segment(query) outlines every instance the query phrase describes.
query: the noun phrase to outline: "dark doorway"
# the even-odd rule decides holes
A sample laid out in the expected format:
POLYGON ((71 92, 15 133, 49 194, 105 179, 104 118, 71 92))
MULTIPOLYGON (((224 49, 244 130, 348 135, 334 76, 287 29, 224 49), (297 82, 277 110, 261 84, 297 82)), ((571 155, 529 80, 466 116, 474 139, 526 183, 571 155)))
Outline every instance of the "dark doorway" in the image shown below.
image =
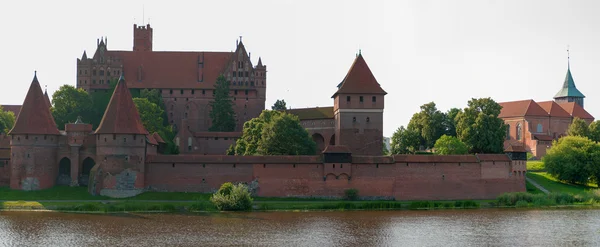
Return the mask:
POLYGON ((85 159, 84 160, 82 164, 82 169, 81 174, 79 178, 79 182, 80 186, 86 186, 88 185, 89 177, 91 170, 94 166, 95 165, 95 161, 91 158, 89 157, 85 159))
POLYGON ((71 160, 65 157, 60 160, 59 165, 59 170, 58 174, 57 181, 56 180, 57 185, 70 185, 71 181, 71 175, 70 177, 71 169, 71 160))

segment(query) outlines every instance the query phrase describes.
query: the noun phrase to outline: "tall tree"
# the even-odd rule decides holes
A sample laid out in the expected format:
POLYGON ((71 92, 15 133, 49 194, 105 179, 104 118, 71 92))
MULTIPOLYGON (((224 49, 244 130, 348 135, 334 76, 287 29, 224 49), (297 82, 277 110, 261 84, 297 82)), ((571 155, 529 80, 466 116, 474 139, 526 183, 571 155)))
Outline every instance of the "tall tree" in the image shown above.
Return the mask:
POLYGON ((91 93, 91 97, 93 102, 93 108, 91 112, 91 119, 82 119, 86 122, 90 122, 94 127, 97 127, 101 121, 116 86, 118 80, 114 79, 109 82, 109 89, 105 90, 96 90, 95 92, 91 93))
POLYGON ((422 139, 422 144, 427 148, 431 148, 439 137, 444 134, 445 130, 443 125, 444 123, 444 114, 436 108, 436 104, 433 102, 425 104, 420 107, 421 111, 414 114, 407 127, 409 129, 417 131, 420 135, 422 139))
POLYGON ((147 98, 134 98, 133 101, 140 115, 140 119, 141 119, 144 126, 149 133, 158 132, 164 128, 162 114, 163 116, 163 110, 154 103, 150 102, 147 98))
POLYGON ((168 116, 166 110, 165 104, 161 94, 159 90, 155 89, 142 89, 140 92, 140 98, 144 98, 148 99, 148 101, 157 105, 164 112, 162 113, 163 125, 165 126, 169 125, 168 116))
POLYGON ((65 124, 75 122, 80 115, 85 122, 94 119, 94 110, 92 98, 87 92, 82 89, 77 89, 70 85, 62 85, 53 95, 52 100, 53 106, 51 111, 58 128, 60 129, 64 129, 65 124))
POLYGON ((435 149, 435 153, 441 155, 454 155, 467 154, 468 152, 468 148, 465 143, 461 141, 456 137, 452 136, 442 135, 436 142, 434 147, 435 149))
POLYGON ((567 135, 572 136, 589 137, 590 133, 589 128, 586 122, 582 119, 575 117, 572 122, 569 126, 567 131, 567 135))
POLYGON ((4 111, 2 106, 0 104, 0 134, 2 133, 6 134, 11 130, 14 125, 15 121, 15 116, 13 112, 9 111, 4 111))
POLYGON ((212 125, 209 129, 209 131, 220 132, 230 132, 235 130, 235 113, 233 109, 233 104, 230 94, 229 96, 230 91, 228 83, 223 75, 220 75, 216 81, 214 95, 214 100, 210 102, 211 107, 210 116, 212 120, 212 125))
POLYGON ((600 149, 600 144, 596 143, 585 137, 579 136, 566 136, 554 142, 552 146, 543 158, 544 165, 550 174, 559 180, 566 181, 571 183, 586 184, 591 181, 596 183, 600 181, 600 149))
POLYGON ((505 136, 507 127, 502 119, 498 118, 502 107, 490 98, 482 98, 478 99, 473 99, 468 102, 468 107, 456 115, 456 127, 457 137, 468 146, 471 153, 502 153, 505 136))
POLYGON ((589 137, 592 141, 599 142, 600 142, 600 120, 596 120, 590 124, 588 129, 589 131, 589 137))
POLYGON ((458 114, 461 110, 457 108, 451 108, 451 109, 447 111, 444 115, 443 126, 444 130, 444 134, 450 136, 456 136, 456 123, 455 119, 458 114))
POLYGON ((278 99, 274 104, 272 107, 272 110, 283 111, 287 109, 286 102, 284 100, 280 100, 278 99))
POLYGON ((391 140, 390 154, 407 154, 414 153, 419 150, 421 139, 420 135, 416 130, 407 129, 403 126, 400 126, 394 133, 391 140))

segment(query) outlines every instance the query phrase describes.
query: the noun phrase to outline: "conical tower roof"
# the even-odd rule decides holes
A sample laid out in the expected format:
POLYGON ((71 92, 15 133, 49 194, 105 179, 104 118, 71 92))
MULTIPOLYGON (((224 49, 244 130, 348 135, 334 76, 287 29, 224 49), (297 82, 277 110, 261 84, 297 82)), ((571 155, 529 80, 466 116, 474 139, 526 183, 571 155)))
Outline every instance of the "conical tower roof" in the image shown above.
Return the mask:
POLYGON ((361 53, 359 53, 347 74, 343 81, 338 85, 338 91, 331 97, 334 97, 338 94, 344 93, 347 94, 387 94, 381 87, 375 78, 368 66, 361 53))
POLYGON ((572 76, 570 70, 570 68, 568 68, 567 74, 564 81, 563 86, 560 91, 556 94, 554 98, 569 97, 574 97, 585 98, 585 97, 576 87, 572 76))
POLYGON ((36 73, 35 74, 23 104, 13 127, 9 134, 12 135, 27 134, 50 135, 61 135, 52 116, 48 104, 39 84, 36 73))
POLYGON ((46 88, 44 91, 44 97, 47 104, 50 109, 51 105, 52 107, 51 102, 48 95, 47 90, 46 88))
POLYGON ((148 134, 142 123, 137 109, 134 103, 130 92, 122 75, 117 84, 106 110, 102 119, 95 133, 98 134, 148 134))

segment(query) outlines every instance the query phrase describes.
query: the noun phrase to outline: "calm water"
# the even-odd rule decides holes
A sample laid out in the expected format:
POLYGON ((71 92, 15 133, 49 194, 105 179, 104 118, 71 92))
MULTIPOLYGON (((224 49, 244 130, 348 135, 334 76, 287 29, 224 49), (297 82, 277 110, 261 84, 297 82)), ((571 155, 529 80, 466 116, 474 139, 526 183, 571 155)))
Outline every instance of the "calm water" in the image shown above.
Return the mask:
POLYGON ((230 246, 235 245, 268 246, 600 246, 600 210, 455 210, 451 211, 399 211, 377 212, 304 212, 300 213, 286 212, 183 215, 153 214, 129 215, 93 215, 37 212, 0 212, 0 246, 230 246))

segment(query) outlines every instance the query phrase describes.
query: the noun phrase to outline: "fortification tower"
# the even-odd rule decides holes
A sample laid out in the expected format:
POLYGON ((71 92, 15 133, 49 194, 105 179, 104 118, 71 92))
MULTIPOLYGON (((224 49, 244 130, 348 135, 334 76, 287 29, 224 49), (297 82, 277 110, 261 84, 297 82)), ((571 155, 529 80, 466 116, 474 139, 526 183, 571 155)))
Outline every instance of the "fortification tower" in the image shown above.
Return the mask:
POLYGON ((37 190, 49 188, 54 186, 58 176, 57 153, 59 132, 39 83, 36 75, 35 75, 13 128, 9 133, 11 136, 11 164, 12 162, 10 185, 11 189, 24 190, 37 190))
POLYGON ((383 121, 384 97, 387 93, 382 89, 370 70, 360 51, 343 81, 338 86, 338 90, 332 97, 334 101, 335 145, 346 145, 354 155, 381 155, 383 147, 383 121))
POLYGON ((559 92, 555 95, 554 99, 556 103, 574 102, 579 105, 583 108, 584 106, 584 100, 585 96, 576 88, 570 69, 570 64, 569 62, 567 73, 562 87, 559 92))
POLYGON ((134 24, 134 38, 133 51, 152 51, 152 42, 153 30, 150 26, 150 23, 145 26, 137 26, 137 24, 134 24))
POLYGON ((95 133, 96 137, 96 156, 97 162, 90 174, 89 190, 93 194, 107 195, 113 197, 123 197, 132 196, 141 192, 144 187, 146 136, 148 133, 143 126, 137 110, 123 76, 121 76, 111 98, 100 124, 95 133))

